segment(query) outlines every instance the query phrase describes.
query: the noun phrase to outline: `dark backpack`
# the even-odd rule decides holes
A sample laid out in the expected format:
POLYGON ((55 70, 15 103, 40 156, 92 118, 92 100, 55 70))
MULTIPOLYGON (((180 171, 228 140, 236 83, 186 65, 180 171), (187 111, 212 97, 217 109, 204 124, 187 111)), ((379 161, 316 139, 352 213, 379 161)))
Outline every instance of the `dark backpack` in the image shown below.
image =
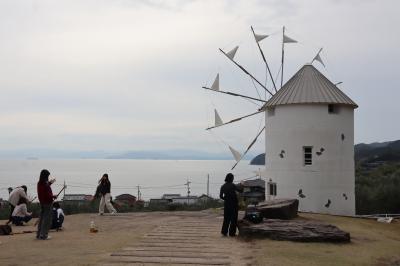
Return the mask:
POLYGON ((11 226, 7 225, 0 225, 0 235, 9 235, 12 233, 12 229, 11 226))

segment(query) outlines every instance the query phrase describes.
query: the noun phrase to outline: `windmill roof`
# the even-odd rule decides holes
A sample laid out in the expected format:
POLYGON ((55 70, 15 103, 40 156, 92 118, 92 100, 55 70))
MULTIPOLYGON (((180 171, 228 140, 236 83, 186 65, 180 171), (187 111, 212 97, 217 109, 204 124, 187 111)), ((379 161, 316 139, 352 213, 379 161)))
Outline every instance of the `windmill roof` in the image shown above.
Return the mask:
POLYGON ((334 104, 349 105, 356 109, 359 106, 353 101, 334 84, 329 80, 311 64, 306 64, 291 78, 290 78, 278 92, 267 101, 263 108, 273 107, 278 105, 299 104, 334 104))

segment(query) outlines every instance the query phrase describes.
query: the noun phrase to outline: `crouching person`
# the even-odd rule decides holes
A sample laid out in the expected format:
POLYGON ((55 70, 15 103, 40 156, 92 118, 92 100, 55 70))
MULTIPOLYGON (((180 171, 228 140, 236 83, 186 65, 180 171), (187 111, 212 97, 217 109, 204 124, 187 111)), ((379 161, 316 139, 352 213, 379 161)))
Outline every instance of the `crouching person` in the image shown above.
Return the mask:
POLYGON ((52 224, 51 229, 61 230, 64 219, 64 214, 62 209, 61 208, 59 203, 57 202, 56 201, 53 205, 52 216, 52 224))
POLYGON ((27 209, 27 200, 24 198, 20 198, 18 204, 15 208, 12 214, 11 219, 13 224, 18 226, 22 226, 24 222, 26 223, 30 221, 32 218, 32 213, 28 212, 27 209))

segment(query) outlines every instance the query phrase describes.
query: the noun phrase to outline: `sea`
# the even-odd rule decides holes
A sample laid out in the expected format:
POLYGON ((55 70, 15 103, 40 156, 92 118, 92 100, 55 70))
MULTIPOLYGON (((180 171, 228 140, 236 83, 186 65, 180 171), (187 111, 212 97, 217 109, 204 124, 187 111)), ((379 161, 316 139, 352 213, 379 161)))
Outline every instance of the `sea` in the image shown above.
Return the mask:
POLYGON ((152 198, 159 198, 164 194, 176 194, 187 195, 187 182, 189 182, 190 195, 199 196, 207 193, 207 180, 209 176, 209 196, 218 197, 220 187, 223 183, 226 174, 232 172, 235 176, 235 182, 255 177, 262 166, 249 165, 249 161, 241 161, 234 170, 230 170, 235 162, 231 160, 150 160, 96 159, 67 159, 47 160, 37 159, 27 160, 0 160, 0 198, 8 199, 8 193, 7 188, 24 185, 28 186, 28 195, 32 198, 36 197, 36 186, 41 169, 49 169, 52 178, 56 178, 56 182, 52 185, 53 193, 57 195, 66 183, 65 194, 84 194, 93 195, 99 180, 104 173, 108 173, 111 184, 111 193, 113 197, 125 193, 137 196, 139 186, 141 198, 146 201, 152 198))

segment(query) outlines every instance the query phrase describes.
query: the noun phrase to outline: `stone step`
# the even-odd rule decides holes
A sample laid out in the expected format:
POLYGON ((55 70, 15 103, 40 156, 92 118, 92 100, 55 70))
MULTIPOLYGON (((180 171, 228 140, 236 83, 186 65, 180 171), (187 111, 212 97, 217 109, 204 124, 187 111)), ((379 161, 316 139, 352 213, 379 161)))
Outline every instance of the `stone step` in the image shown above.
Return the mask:
POLYGON ((148 239, 144 238, 141 242, 141 243, 145 243, 149 244, 157 242, 158 243, 162 243, 181 244, 201 244, 205 245, 214 243, 214 241, 210 241, 210 239, 198 240, 175 240, 169 239, 165 240, 153 239, 148 239))
POLYGON ((172 243, 168 242, 160 243, 155 242, 153 243, 140 242, 136 245, 139 247, 164 247, 183 248, 190 248, 207 249, 205 248, 212 249, 220 250, 223 249, 227 249, 231 246, 234 246, 232 245, 220 244, 215 242, 210 244, 194 244, 172 243))
POLYGON ((217 230, 213 231, 153 231, 147 234, 148 235, 168 234, 178 235, 193 236, 198 236, 200 237, 205 236, 220 235, 220 230, 217 230))
POLYGON ((158 236, 160 237, 154 236, 144 236, 144 239, 164 240, 178 240, 197 241, 202 239, 198 237, 183 237, 185 236, 180 237, 172 235, 170 236, 158 236))
POLYGON ((198 247, 194 247, 192 248, 183 246, 181 247, 160 246, 140 246, 138 247, 128 247, 121 249, 124 251, 148 251, 159 252, 157 251, 166 252, 171 252, 175 251, 191 253, 198 253, 203 254, 201 253, 212 254, 218 254, 225 255, 229 253, 230 252, 223 251, 219 251, 214 249, 206 248, 201 248, 200 251, 198 247))
POLYGON ((202 258, 180 257, 159 257, 155 255, 151 257, 135 256, 112 256, 110 260, 105 263, 139 263, 146 264, 150 263, 157 264, 166 264, 168 265, 175 264, 198 265, 229 265, 231 264, 230 260, 226 259, 216 259, 202 258))
POLYGON ((195 252, 190 253, 186 251, 187 252, 182 252, 178 250, 172 251, 159 251, 155 252, 151 250, 125 250, 123 251, 115 252, 110 255, 113 256, 127 256, 132 257, 130 256, 137 257, 171 257, 178 258, 176 257, 189 258, 199 258, 220 259, 229 259, 229 256, 220 254, 207 253, 195 252))

